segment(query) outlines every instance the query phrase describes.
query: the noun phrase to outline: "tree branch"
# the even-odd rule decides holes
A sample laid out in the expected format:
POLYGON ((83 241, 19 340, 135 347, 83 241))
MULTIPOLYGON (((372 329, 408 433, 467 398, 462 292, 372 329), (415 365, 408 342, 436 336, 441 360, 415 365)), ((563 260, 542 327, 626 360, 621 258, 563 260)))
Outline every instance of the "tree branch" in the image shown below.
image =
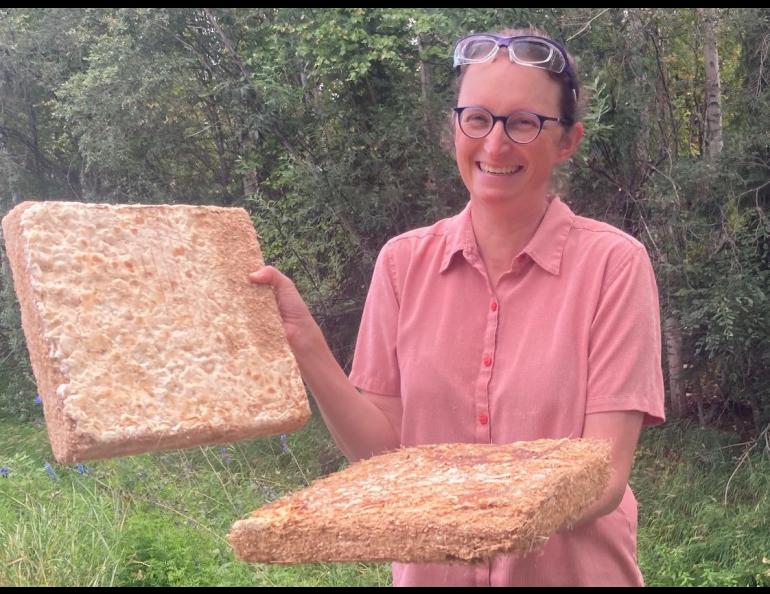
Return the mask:
POLYGON ((600 12, 595 16, 590 19, 579 31, 567 39, 566 40, 567 43, 581 34, 590 28, 592 22, 597 19, 610 10, 610 8, 606 8, 600 12))

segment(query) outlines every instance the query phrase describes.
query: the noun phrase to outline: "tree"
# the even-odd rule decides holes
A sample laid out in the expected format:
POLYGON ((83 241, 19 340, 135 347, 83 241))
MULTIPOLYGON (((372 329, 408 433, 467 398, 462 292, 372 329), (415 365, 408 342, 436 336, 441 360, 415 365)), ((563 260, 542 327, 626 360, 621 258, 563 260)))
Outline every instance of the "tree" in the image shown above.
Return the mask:
POLYGON ((722 134, 721 91, 717 42, 718 8, 700 8, 699 12, 703 23, 705 74, 706 113, 705 153, 709 159, 715 159, 721 154, 723 146, 722 134))
MULTIPOLYGON (((94 9, 0 9, 0 215, 24 198, 141 202, 176 202, 244 206, 252 213, 266 258, 292 276, 322 324, 343 365, 349 359, 374 259, 387 238, 457 212, 468 198, 446 145, 453 102, 452 43, 464 33, 536 24, 562 40, 576 56, 589 97, 583 146, 569 167, 570 191, 565 197, 577 212, 611 222, 644 242, 655 265, 660 288, 669 394, 674 416, 690 414, 696 406, 703 422, 723 410, 749 407, 758 423, 770 414, 770 376, 770 341, 765 300, 770 295, 767 208, 770 197, 770 94, 770 11, 764 8, 707 10, 683 9, 497 9, 100 8, 94 9), (725 94, 714 84, 707 99, 706 80, 719 81, 725 94)), ((0 269, 0 360, 22 346, 9 278, 0 269)))

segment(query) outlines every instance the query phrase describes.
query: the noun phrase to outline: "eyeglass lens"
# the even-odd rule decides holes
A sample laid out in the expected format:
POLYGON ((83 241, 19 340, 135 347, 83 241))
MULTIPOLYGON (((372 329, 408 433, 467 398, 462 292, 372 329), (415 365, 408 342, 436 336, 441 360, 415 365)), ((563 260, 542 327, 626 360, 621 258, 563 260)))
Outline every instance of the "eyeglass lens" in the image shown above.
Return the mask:
MULTIPOLYGON (((516 112, 508 116, 505 123, 505 130, 509 137, 516 142, 523 143, 531 142, 537 137, 541 129, 541 122, 535 115, 524 112, 516 112)), ((482 108, 468 108, 463 110, 460 116, 460 125, 463 132, 471 138, 481 138, 489 134, 493 127, 495 122, 493 115, 482 108)))
MULTIPOLYGON (((561 72, 565 66, 565 62, 561 53, 547 43, 530 39, 522 39, 510 41, 509 51, 513 60, 522 63, 549 69, 555 72, 561 72)), ((462 47, 462 55, 465 60, 472 62, 482 62, 491 58, 497 51, 499 47, 497 39, 489 37, 481 37, 468 40, 462 47)))

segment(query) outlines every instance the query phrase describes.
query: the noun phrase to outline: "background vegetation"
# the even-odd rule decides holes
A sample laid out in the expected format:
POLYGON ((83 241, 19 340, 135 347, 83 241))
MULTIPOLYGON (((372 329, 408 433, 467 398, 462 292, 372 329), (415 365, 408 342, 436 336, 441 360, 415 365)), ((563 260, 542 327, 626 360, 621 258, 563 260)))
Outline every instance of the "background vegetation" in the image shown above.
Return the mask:
MULTIPOLYGON (((468 198, 443 141, 453 100, 450 54, 453 42, 464 33, 533 22, 565 42, 576 56, 590 95, 584 145, 565 173, 565 198, 575 212, 609 221, 644 241, 654 262, 660 289, 671 427, 647 432, 634 477, 642 507, 640 558, 649 584, 767 583, 767 464, 770 415, 770 173, 770 9, 227 9, 0 9, 0 217, 24 199, 135 203, 195 203, 245 207, 253 216, 267 259, 294 278, 323 327, 342 365, 348 366, 374 258, 387 237, 457 212, 468 198), (714 100, 714 75, 703 55, 711 46, 718 54, 719 93, 714 100)), ((337 455, 320 425, 295 436, 294 461, 271 440, 228 451, 238 472, 215 449, 101 463, 89 475, 54 466, 56 481, 43 471, 47 452, 9 271, 3 255, 0 273, 0 466, 11 470, 0 482, 0 540, 9 568, 0 583, 356 583, 388 583, 379 566, 311 568, 307 574, 233 563, 220 539, 234 516, 259 503, 263 474, 279 470, 295 477, 275 488, 292 489, 323 472, 310 458, 337 455), (92 538, 110 557, 81 551, 92 538)))
MULTIPOLYGON (((41 422, 22 423, 0 419, 0 457, 8 476, 0 479, 0 585, 119 586, 253 585, 390 586, 390 566, 385 564, 314 564, 290 566, 247 564, 236 560, 226 536, 234 521, 272 500, 340 467, 342 462, 317 414, 306 427, 282 440, 278 437, 226 446, 172 451, 78 465, 60 465, 55 463, 41 422)), ((639 563, 648 586, 720 585, 770 586, 770 461, 756 450, 749 453, 728 433, 689 427, 684 422, 644 432, 631 482, 640 504, 638 539, 639 563)))

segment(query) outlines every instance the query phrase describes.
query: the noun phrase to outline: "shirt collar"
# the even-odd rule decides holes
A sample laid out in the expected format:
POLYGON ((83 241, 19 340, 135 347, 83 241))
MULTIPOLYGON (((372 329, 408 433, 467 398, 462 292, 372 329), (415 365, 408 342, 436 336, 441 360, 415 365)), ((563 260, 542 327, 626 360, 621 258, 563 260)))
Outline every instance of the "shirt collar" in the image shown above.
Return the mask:
MULTIPOLYGON (((547 210, 536 232, 522 251, 544 270, 554 275, 558 275, 567 238, 572 227, 575 216, 571 209, 557 197, 553 197, 549 203, 547 210)), ((440 272, 444 272, 450 265, 455 254, 462 252, 463 256, 470 262, 477 257, 478 251, 471 221, 470 200, 463 210, 449 221, 445 236, 445 250, 440 272)))
POLYGON ((472 227, 470 209, 471 204, 469 200, 462 212, 450 219, 445 235, 445 252, 439 272, 444 272, 450 265, 455 254, 462 252, 465 258, 469 261, 477 251, 475 237, 472 227))
POLYGON ((549 204, 548 208, 544 217, 535 233, 523 250, 542 268, 553 275, 559 275, 563 253, 569 233, 573 225, 575 216, 571 209, 557 197, 553 197, 549 204))

